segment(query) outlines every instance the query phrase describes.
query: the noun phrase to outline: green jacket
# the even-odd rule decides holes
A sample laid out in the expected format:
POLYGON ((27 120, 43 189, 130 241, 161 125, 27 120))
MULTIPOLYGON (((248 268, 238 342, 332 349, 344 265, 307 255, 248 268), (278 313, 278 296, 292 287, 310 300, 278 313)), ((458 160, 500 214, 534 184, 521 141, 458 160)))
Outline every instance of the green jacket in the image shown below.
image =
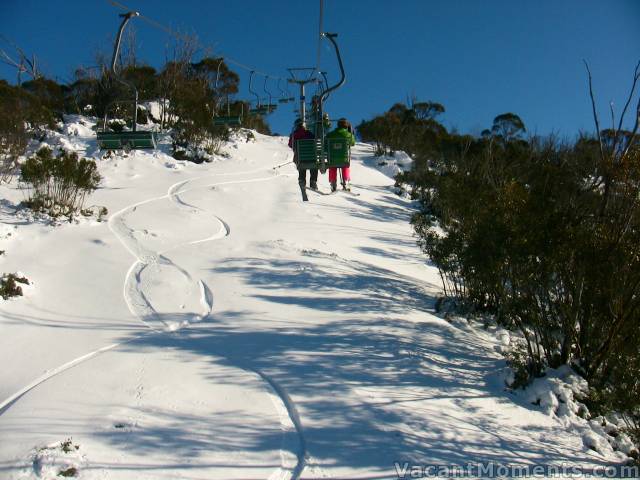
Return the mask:
POLYGON ((351 133, 345 128, 336 128, 336 129, 326 134, 326 138, 344 138, 349 140, 350 147, 355 145, 355 136, 351 133))

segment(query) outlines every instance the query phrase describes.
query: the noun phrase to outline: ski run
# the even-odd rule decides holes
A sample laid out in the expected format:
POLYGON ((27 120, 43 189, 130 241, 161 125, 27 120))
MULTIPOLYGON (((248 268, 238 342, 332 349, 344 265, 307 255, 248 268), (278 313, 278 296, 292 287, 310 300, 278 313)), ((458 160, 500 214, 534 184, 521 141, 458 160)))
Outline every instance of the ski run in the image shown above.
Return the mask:
POLYGON ((83 479, 389 479, 424 474, 428 466, 502 465, 576 467, 586 472, 623 462, 625 445, 611 445, 600 423, 580 419, 572 393, 583 387, 572 373, 561 370, 523 392, 510 392, 504 385, 509 374, 502 352, 511 339, 507 330, 435 313, 435 301, 441 293, 439 274, 418 248, 409 222, 414 205, 395 193, 393 176, 408 160, 401 155, 381 163, 366 144, 353 148, 352 193, 329 194, 327 176, 319 176, 320 189, 303 202, 287 138, 256 135, 248 142, 240 132, 225 148, 228 155, 200 165, 171 159, 167 143, 155 152, 138 151, 101 158, 88 118, 67 116, 63 134, 51 133, 47 143, 96 159, 104 182, 87 203, 108 208, 107 218, 52 222, 17 206, 24 197, 16 181, 1 187, 0 262, 3 272, 22 272, 32 283, 23 296, 0 303, 0 479, 57 479, 65 475, 83 479))

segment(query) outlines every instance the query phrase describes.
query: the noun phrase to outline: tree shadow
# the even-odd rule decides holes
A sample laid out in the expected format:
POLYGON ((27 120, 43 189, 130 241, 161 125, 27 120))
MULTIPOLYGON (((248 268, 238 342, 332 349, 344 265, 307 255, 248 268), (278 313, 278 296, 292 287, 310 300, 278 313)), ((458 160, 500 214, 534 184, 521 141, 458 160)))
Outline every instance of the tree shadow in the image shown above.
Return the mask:
POLYGON ((428 290, 434 288, 429 284, 421 284, 414 279, 370 264, 346 260, 336 261, 331 258, 323 262, 321 257, 326 257, 321 253, 305 252, 305 256, 316 256, 316 261, 305 261, 253 258, 237 258, 223 262, 212 270, 217 275, 240 275, 248 285, 258 287, 266 292, 280 290, 287 292, 282 294, 259 294, 255 297, 271 302, 301 306, 317 310, 346 313, 369 312, 385 312, 389 314, 406 312, 407 308, 430 313, 434 311, 435 300, 428 294, 428 290), (312 297, 300 291, 313 293, 312 297), (316 294, 323 294, 322 298, 317 298, 316 294))
MULTIPOLYGON (((515 403, 494 378, 506 363, 465 329, 461 329, 431 315, 434 301, 414 280, 377 267, 334 259, 298 262, 278 259, 242 258, 224 262, 213 269, 215 274, 240 276, 254 292, 262 312, 283 315, 299 315, 300 308, 309 310, 309 319, 280 327, 259 323, 258 311, 217 311, 212 319, 170 336, 148 336, 126 345, 133 350, 145 346, 183 351, 208 360, 212 366, 211 372, 201 372, 209 382, 234 381, 215 374, 215 365, 239 368, 267 376, 290 397, 300 415, 303 437, 309 453, 321 465, 357 469, 372 474, 393 471, 395 461, 450 465, 484 462, 528 464, 555 464, 562 462, 607 464, 557 444, 563 433, 562 425, 542 427, 542 432, 529 433, 540 419, 515 403), (514 422, 513 417, 524 416, 525 420, 514 422)), ((274 438, 256 429, 254 440, 243 446, 258 452, 272 447, 274 438)))
MULTIPOLYGON (((393 194, 380 194, 378 191, 375 201, 367 200, 360 196, 348 196, 349 203, 352 208, 351 215, 357 218, 379 222, 381 218, 391 222, 396 222, 409 223, 412 215, 416 210, 413 205, 393 194)), ((385 191, 389 189, 385 187, 368 187, 365 189, 374 191, 379 190, 385 191)))

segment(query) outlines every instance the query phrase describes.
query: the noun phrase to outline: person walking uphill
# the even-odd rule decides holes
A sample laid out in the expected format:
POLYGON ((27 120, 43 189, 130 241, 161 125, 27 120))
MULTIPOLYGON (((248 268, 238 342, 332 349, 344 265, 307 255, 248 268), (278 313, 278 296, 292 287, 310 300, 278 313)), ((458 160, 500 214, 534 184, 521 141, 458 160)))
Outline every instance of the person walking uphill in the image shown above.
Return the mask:
MULTIPOLYGON (((350 146, 355 146, 355 137, 352 132, 351 124, 344 118, 338 119, 337 128, 326 135, 326 138, 346 138, 350 146)), ((342 186, 344 190, 350 190, 350 167, 342 167, 342 186)), ((332 192, 337 190, 337 168, 334 167, 329 169, 329 180, 332 192)))
MULTIPOLYGON (((296 119, 294 126, 294 130, 289 138, 288 146, 294 150, 294 163, 298 165, 296 142, 302 139, 312 139, 316 137, 308 130, 305 127, 301 119, 296 119)), ((310 188, 316 190, 317 190, 318 169, 310 169, 310 188)), ((299 183, 302 188, 306 187, 306 169, 299 169, 299 183)))

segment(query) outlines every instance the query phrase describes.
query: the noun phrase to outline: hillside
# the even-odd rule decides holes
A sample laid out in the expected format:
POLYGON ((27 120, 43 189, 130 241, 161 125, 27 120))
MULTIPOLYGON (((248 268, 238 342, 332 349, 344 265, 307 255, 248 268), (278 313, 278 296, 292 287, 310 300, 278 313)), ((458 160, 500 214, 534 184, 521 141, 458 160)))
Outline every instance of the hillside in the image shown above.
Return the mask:
POLYGON ((438 272, 417 248, 409 221, 413 204, 394 193, 394 180, 380 171, 368 144, 358 144, 353 152, 353 195, 341 191, 329 196, 326 176, 320 178, 322 193, 309 192, 310 201, 303 204, 285 138, 259 135, 249 143, 240 135, 226 146, 229 157, 198 165, 171 159, 167 149, 101 158, 86 120, 75 116, 50 143, 96 158, 104 181, 87 203, 108 208, 106 220, 91 218, 54 224, 17 207, 23 196, 16 183, 0 187, 0 238, 0 264, 4 272, 22 272, 33 284, 22 297, 1 303, 0 328, 0 478, 49 479, 66 470, 83 479, 230 479, 395 478, 415 465, 465 465, 469 463, 601 467, 622 458, 607 445, 600 454, 586 447, 575 423, 504 389, 505 361, 500 352, 510 335, 496 327, 438 315, 433 307, 441 289, 438 272))

